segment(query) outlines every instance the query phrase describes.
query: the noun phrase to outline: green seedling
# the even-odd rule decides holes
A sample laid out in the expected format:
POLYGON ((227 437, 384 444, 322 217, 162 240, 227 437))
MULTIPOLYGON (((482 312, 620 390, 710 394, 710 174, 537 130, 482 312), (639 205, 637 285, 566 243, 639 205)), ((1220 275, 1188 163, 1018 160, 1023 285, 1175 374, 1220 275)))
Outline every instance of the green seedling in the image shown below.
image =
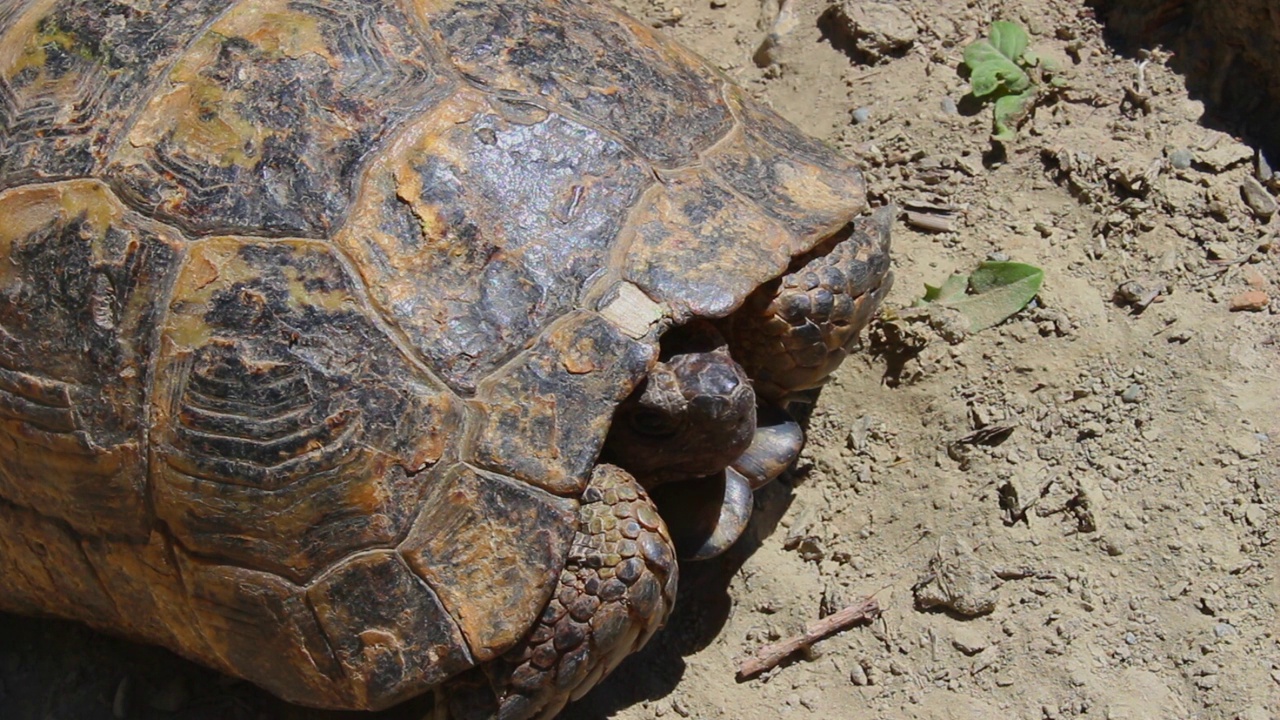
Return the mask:
POLYGON ((936 287, 927 285, 924 297, 916 303, 917 307, 928 308, 939 307, 954 311, 964 320, 964 331, 971 334, 992 327, 1022 310, 1038 293, 1044 277, 1043 269, 1027 264, 1010 262, 984 262, 970 275, 952 275, 941 285, 936 287))
POLYGON ((976 98, 993 103, 993 127, 992 138, 998 141, 1010 141, 1016 137, 1016 128, 1045 93, 1045 87, 1057 88, 1062 86, 1061 78, 1052 77, 1052 68, 1049 63, 1028 50, 1029 36, 1019 25, 1005 21, 994 21, 987 38, 979 39, 964 49, 964 63, 970 71, 971 94, 976 98))

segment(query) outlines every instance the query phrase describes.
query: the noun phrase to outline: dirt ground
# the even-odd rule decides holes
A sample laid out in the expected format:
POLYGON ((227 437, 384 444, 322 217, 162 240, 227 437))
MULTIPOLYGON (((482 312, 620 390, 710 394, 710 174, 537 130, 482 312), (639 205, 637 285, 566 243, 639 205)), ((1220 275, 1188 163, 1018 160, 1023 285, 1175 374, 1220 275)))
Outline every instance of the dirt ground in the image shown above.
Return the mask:
MULTIPOLYGON (((1200 122, 1205 111, 1159 51, 1135 58, 1116 55, 1084 2, 1063 0, 899 0, 853 18, 827 11, 829 0, 796 0, 780 23, 772 0, 627 0, 616 3, 693 47, 789 119, 863 163, 875 204, 894 203, 915 215, 894 225, 895 288, 864 352, 847 362, 811 413, 809 445, 796 471, 758 494, 756 518, 745 542, 719 560, 685 568, 679 608, 666 631, 564 716, 570 720, 676 718, 771 720, 778 718, 1219 718, 1253 720, 1280 718, 1280 568, 1275 557, 1280 499, 1280 253, 1274 184, 1259 183, 1257 154, 1232 136, 1200 122), (993 19, 1012 19, 1030 30, 1032 49, 1060 66, 1067 87, 1044 100, 1003 153, 992 150, 990 109, 973 103, 959 68, 964 45, 983 34, 993 19), (932 285, 994 257, 1043 267, 1045 283, 1034 305, 996 327, 964 338, 911 316, 907 309, 932 285), (760 678, 738 683, 734 668, 755 649, 870 594, 884 610, 879 619, 829 639, 760 678), (770 27, 780 32, 768 52, 757 52, 770 27)), ((0 718, 228 718, 314 717, 158 651, 112 640, 63 623, 0 617, 0 718)), ((413 718, 412 706, 388 715, 413 718)))

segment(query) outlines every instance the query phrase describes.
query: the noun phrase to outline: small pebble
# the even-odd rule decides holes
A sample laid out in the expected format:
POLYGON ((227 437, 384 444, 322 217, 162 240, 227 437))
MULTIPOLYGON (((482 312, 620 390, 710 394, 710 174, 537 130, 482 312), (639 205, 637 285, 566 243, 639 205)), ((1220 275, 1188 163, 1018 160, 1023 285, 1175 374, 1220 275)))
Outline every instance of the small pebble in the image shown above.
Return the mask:
POLYGON ((1079 438, 1085 438, 1100 437, 1104 434, 1105 430, 1104 426, 1100 423, 1095 421, 1090 421, 1082 424, 1079 429, 1079 438))
POLYGON ((727 5, 727 0, 710 0, 710 7, 714 9, 718 9, 723 8, 727 5))
POLYGON ((1245 459, 1257 456, 1263 452, 1263 441, 1255 434, 1244 434, 1242 435, 1234 436, 1227 439, 1227 446, 1241 458, 1245 459))
POLYGON ((1269 296, 1265 291, 1257 290, 1250 290, 1241 293, 1233 297, 1230 301, 1229 307, 1231 311, 1260 311, 1267 308, 1270 301, 1269 296))
POLYGON ((1194 684, 1199 688, 1203 690, 1210 690, 1216 687, 1218 683, 1218 676, 1214 675, 1208 675, 1196 679, 1194 684))
POLYGON ((1217 638, 1224 638, 1236 634, 1237 632, 1236 628, 1229 623, 1222 622, 1224 623, 1219 623, 1214 626, 1214 633, 1217 638))
POLYGON ((1191 166, 1193 158, 1191 151, 1185 148, 1178 148, 1169 153, 1169 160, 1171 165, 1176 169, 1185 170, 1191 166))
POLYGON ((1209 258, 1228 262, 1234 260, 1237 256, 1235 250, 1226 244, 1219 242, 1211 242, 1204 245, 1209 258))
POLYGON ((1239 715, 1239 720, 1274 720, 1274 716, 1269 713, 1263 705, 1253 705, 1239 715))
POLYGON ((831 6, 828 16, 832 30, 841 40, 852 45, 867 60, 874 62, 887 56, 903 53, 913 45, 919 36, 919 30, 910 14, 893 3, 868 3, 857 0, 843 0, 839 2, 826 3, 831 6))
POLYGON ((1126 644, 1131 645, 1135 645, 1138 643, 1138 639, 1136 635, 1132 632, 1127 632, 1124 637, 1126 644))
POLYGON ((856 686, 866 686, 870 684, 869 679, 865 670, 860 663, 854 663, 854 664, 850 672, 850 681, 856 686))
POLYGON ((1144 387, 1140 384, 1135 383, 1128 386, 1121 396, 1121 401, 1127 404, 1132 404, 1140 402, 1143 398, 1144 394, 1144 387))
POLYGON ((974 655, 986 649, 990 644, 984 632, 976 628, 962 625, 953 632, 952 645, 958 650, 966 655, 974 655))
POLYGON ((870 109, 866 107, 859 107, 852 111, 852 118, 854 123, 859 125, 867 123, 870 119, 871 116, 870 109))
POLYGON ((1001 251, 993 251, 987 255, 987 260, 993 262, 1005 262, 1009 261, 1009 255, 1001 251))
POLYGON ((1110 557, 1118 557, 1124 555, 1127 549, 1126 542, 1124 539, 1113 536, 1108 536, 1101 539, 1101 547, 1110 557))
POLYGON ((958 108, 954 100, 949 96, 944 96, 940 104, 942 112, 949 115, 955 115, 959 114, 958 108))
POLYGON ((1260 528, 1264 526, 1267 518, 1267 512, 1263 506, 1256 504, 1251 504, 1246 509, 1244 514, 1246 522, 1251 526, 1260 528))
POLYGON ((1221 669, 1216 663, 1210 662, 1202 662, 1195 665, 1192 671, 1194 675, 1198 677, 1210 675, 1215 675, 1219 673, 1221 669))
POLYGON ((1197 153, 1196 160, 1200 163, 1206 165, 1215 172, 1220 173, 1238 165, 1253 162, 1253 151, 1246 145, 1236 142, 1226 135, 1219 135, 1219 141, 1211 142, 1212 146, 1197 153))
POLYGON ((1243 181, 1241 187, 1242 198, 1252 211, 1256 217, 1265 221, 1277 212, 1277 201, 1262 185, 1254 176, 1246 176, 1243 181))
POLYGON ((957 159, 957 165, 960 170, 972 177, 976 177, 982 173, 984 169, 980 158, 976 156, 966 155, 957 159))
POLYGON ((1242 275, 1247 285, 1252 289, 1265 291, 1270 289, 1270 284, 1264 275, 1255 268, 1251 267, 1247 267, 1243 270, 1242 275))

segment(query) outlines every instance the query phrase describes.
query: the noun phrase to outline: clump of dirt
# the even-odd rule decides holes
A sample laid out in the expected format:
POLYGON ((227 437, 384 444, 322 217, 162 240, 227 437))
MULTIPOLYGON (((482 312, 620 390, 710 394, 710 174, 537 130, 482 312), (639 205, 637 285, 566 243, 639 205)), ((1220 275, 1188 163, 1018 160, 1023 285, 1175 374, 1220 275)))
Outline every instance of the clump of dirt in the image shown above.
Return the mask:
MULTIPOLYGON (((808 447, 795 471, 757 493, 757 513, 746 539, 720 560, 683 568, 680 604, 667 630, 563 716, 570 719, 727 718, 1219 718, 1268 720, 1280 709, 1280 579, 1276 554, 1280 505, 1280 256, 1274 180, 1253 148, 1203 121, 1205 110, 1159 47, 1129 57, 1116 54, 1084 0, 838 2, 823 0, 620 0, 616 4, 688 44, 799 126, 861 160, 874 202, 905 209, 894 231, 896 286, 862 353, 850 359, 811 410, 808 447), (990 108, 969 97, 961 53, 999 18, 1027 28, 1033 51, 1056 64, 1065 86, 1044 91, 1011 143, 992 144, 990 108), (902 312, 932 286, 987 259, 1011 259, 1044 269, 1044 287, 1033 304, 999 326, 974 334, 957 333, 902 312), (757 678, 738 682, 735 668, 750 653, 869 596, 878 601, 880 618, 830 638, 757 678)), ((5 717, 254 718, 341 717, 282 706, 244 683, 229 681, 158 651, 111 640, 69 624, 3 617, 0 626, 0 707, 5 717)), ((417 707, 401 707, 384 717, 416 717, 417 707)))

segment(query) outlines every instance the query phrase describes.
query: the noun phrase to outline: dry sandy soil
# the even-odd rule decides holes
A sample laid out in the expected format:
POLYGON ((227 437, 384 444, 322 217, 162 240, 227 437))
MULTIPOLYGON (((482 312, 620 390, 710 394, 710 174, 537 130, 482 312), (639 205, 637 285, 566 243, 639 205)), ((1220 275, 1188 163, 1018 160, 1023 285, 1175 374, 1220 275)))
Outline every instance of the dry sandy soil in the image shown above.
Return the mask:
MULTIPOLYGON (((765 718, 1218 718, 1264 720, 1280 717, 1280 578, 1276 556, 1280 482, 1280 224, 1253 149, 1203 121, 1205 106, 1189 96, 1165 53, 1117 56, 1084 3, 1064 0, 901 0, 859 23, 825 12, 828 0, 794 0, 789 21, 774 25, 777 2, 754 0, 628 0, 617 3, 693 47, 796 124, 863 162, 875 204, 894 203, 924 216, 893 228, 897 284, 863 354, 849 361, 812 410, 809 445, 797 470, 759 494, 750 536, 725 558, 684 569, 681 603, 666 631, 563 717, 572 719, 765 718), (959 67, 963 48, 1001 17, 1028 27, 1035 51, 1057 63, 1068 86, 1042 102, 1003 153, 992 150, 989 109, 973 102, 959 67), (1007 258, 1044 268, 1044 288, 1032 306, 997 327, 964 338, 908 312, 925 288, 989 258, 1007 258), (884 609, 879 619, 834 636, 756 680, 737 682, 735 665, 756 649, 867 595, 884 609), (770 26, 782 31, 767 57, 757 52, 770 26)), ((318 718, 155 650, 105 638, 67 624, 0 617, 0 718, 72 719, 130 718, 318 718)), ((406 707, 385 717, 414 717, 420 708, 406 707)))

